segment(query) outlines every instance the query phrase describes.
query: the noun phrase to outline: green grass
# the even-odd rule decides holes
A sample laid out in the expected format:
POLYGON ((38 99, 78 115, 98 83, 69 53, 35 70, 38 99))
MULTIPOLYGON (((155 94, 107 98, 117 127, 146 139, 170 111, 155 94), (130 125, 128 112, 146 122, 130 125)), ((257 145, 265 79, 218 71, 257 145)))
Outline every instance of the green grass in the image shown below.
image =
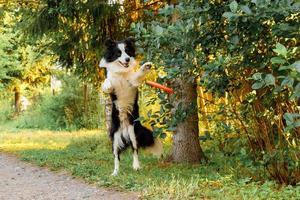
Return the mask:
POLYGON ((74 176, 82 178, 89 182, 102 186, 124 191, 135 191, 140 193, 143 199, 220 199, 224 200, 245 199, 300 199, 300 186, 294 187, 289 186, 281 187, 272 182, 256 182, 247 177, 249 170, 242 168, 238 160, 233 157, 225 157, 213 152, 206 152, 207 156, 210 157, 210 163, 203 165, 174 164, 159 160, 141 151, 140 158, 143 170, 137 172, 132 169, 132 159, 130 151, 124 153, 121 157, 120 175, 116 177, 111 176, 113 168, 113 159, 110 144, 106 135, 98 130, 91 131, 63 132, 58 132, 31 130, 1 130, 0 137, 0 151, 3 151, 15 154, 23 160, 35 163, 40 166, 47 167, 53 170, 65 170, 74 176))

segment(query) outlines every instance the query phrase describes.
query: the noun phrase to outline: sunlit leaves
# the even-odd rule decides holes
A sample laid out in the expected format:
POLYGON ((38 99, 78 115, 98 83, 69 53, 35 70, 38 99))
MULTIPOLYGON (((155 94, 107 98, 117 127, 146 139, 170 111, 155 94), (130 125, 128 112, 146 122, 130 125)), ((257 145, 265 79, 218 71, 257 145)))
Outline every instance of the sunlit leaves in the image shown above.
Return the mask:
POLYGON ((158 25, 157 24, 154 28, 154 30, 157 35, 161 35, 163 32, 164 31, 162 27, 158 25))
POLYGON ((30 19, 28 35, 33 36, 41 36, 46 35, 54 42, 49 47, 58 57, 58 61, 62 67, 69 69, 86 81, 90 81, 95 84, 99 83, 98 79, 104 77, 99 75, 99 69, 96 67, 103 53, 103 43, 107 37, 111 37, 114 39, 123 39, 125 38, 120 38, 121 32, 127 32, 121 36, 128 35, 128 30, 123 31, 123 26, 128 27, 131 21, 130 15, 119 15, 119 4, 110 4, 106 1, 92 1, 80 0, 75 2, 64 0, 61 1, 46 1, 45 5, 40 9, 34 10, 30 10, 32 13, 32 19, 30 19), (122 20, 129 21, 125 23, 121 23, 122 20))
POLYGON ((248 7, 250 6, 245 5, 241 5, 240 7, 242 11, 249 15, 253 13, 252 12, 250 8, 248 7))
MULTIPOLYGON (((9 16, 9 20, 4 19, 0 24, 0 30, 1 34, 0 43, 0 52, 1 56, 0 61, 0 82, 2 83, 6 90, 12 90, 17 87, 28 90, 32 90, 40 85, 47 84, 49 79, 49 73, 51 66, 51 58, 46 55, 45 47, 48 42, 44 40, 41 40, 34 43, 28 38, 23 37, 22 32, 23 31, 19 25, 20 21, 23 18, 20 17, 21 13, 17 13, 17 11, 6 11, 6 16, 9 16)), ((22 17, 29 17, 24 12, 22 17)), ((55 56, 51 56, 52 58, 55 56)))
POLYGON ((236 13, 237 12, 238 4, 236 1, 232 1, 229 5, 231 12, 236 13))
POLYGON ((287 126, 285 130, 285 131, 289 131, 294 128, 300 127, 300 114, 298 113, 285 113, 284 116, 283 116, 287 125, 287 126))
POLYGON ((291 66, 295 68, 298 73, 300 73, 300 60, 299 60, 295 62, 291 65, 291 66))
POLYGON ((225 12, 222 16, 228 19, 229 20, 230 20, 237 15, 231 12, 225 12))
POLYGON ((264 86, 264 82, 256 82, 252 85, 252 89, 256 90, 262 88, 264 86))
POLYGON ((288 76, 286 77, 285 77, 281 83, 281 86, 293 87, 294 81, 294 79, 292 77, 288 76))
POLYGON ((273 57, 272 59, 271 57, 271 62, 274 64, 284 64, 285 62, 285 60, 283 58, 279 57, 273 57))
POLYGON ((273 85, 275 85, 275 77, 271 74, 267 74, 264 80, 265 80, 265 82, 266 86, 273 85))
POLYGON ((258 72, 252 75, 252 79, 257 80, 261 80, 262 78, 262 73, 258 72))

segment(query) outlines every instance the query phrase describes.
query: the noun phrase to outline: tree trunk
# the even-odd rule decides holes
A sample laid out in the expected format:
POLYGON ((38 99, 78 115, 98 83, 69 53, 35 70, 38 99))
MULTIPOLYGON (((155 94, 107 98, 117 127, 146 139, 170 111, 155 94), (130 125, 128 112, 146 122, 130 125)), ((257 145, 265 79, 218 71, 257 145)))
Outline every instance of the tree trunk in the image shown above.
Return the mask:
POLYGON ((19 114, 21 108, 21 104, 20 97, 21 96, 20 93, 20 89, 17 87, 16 86, 14 90, 15 94, 15 113, 18 114, 19 114))
POLYGON ((88 87, 86 83, 84 83, 83 88, 84 103, 84 114, 86 115, 87 114, 88 102, 88 87))
POLYGON ((191 108, 191 106, 194 106, 193 110, 188 115, 184 120, 177 125, 173 138, 172 159, 176 162, 180 162, 197 163, 206 158, 205 157, 200 145, 199 138, 198 118, 197 101, 197 94, 196 85, 192 83, 188 83, 181 80, 177 79, 176 84, 177 85, 176 94, 177 99, 175 100, 174 105, 175 109, 177 109, 180 102, 182 103, 183 108, 191 108))
MULTIPOLYGON (((173 138, 172 159, 176 162, 184 162, 195 163, 199 162, 205 158, 204 154, 201 148, 199 140, 199 124, 197 102, 197 85, 193 83, 186 82, 186 80, 183 80, 184 76, 182 79, 179 78, 175 80, 175 83, 172 88, 176 88, 175 93, 177 98, 173 104, 175 109, 179 108, 178 107, 179 103, 182 103, 183 108, 187 109, 189 107, 193 106, 193 112, 190 112, 186 118, 181 122, 177 126, 173 138)), ((171 22, 175 23, 179 18, 178 12, 175 12, 172 16, 171 22)), ((167 4, 176 6, 179 0, 169 0, 167 4)))

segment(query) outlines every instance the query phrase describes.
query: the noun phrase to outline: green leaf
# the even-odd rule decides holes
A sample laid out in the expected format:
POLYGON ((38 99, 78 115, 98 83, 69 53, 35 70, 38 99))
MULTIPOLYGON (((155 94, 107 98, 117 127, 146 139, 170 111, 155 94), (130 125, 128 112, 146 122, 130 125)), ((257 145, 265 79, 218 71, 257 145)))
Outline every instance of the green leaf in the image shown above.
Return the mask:
POLYGON ((241 5, 243 6, 240 6, 242 11, 246 13, 246 14, 250 14, 248 15, 252 14, 252 12, 250 8, 246 5, 241 5))
POLYGON ((231 42, 236 45, 239 43, 239 39, 238 35, 233 35, 235 36, 231 37, 231 42))
POLYGON ((275 85, 275 77, 271 74, 267 74, 265 78, 265 82, 267 86, 270 85, 275 85))
POLYGON ((160 138, 165 139, 167 135, 166 133, 161 133, 160 136, 160 138))
POLYGON ((292 66, 288 65, 289 66, 281 66, 279 69, 279 71, 290 69, 292 69, 292 66))
POLYGON ((294 124, 294 126, 295 128, 300 127, 300 120, 298 119, 294 124))
POLYGON ((163 32, 164 31, 162 27, 158 25, 154 27, 156 28, 154 30, 156 34, 161 35, 163 32))
POLYGON ((287 50, 285 46, 280 43, 277 43, 276 46, 276 48, 272 50, 275 52, 279 55, 281 55, 285 57, 287 54, 287 50))
POLYGON ((288 126, 293 124, 296 118, 299 118, 300 115, 297 113, 285 113, 283 116, 283 117, 285 120, 288 126))
POLYGON ((237 15, 231 12, 225 12, 225 14, 224 12, 222 16, 228 19, 229 20, 231 20, 232 16, 233 17, 237 15))
POLYGON ((286 66, 282 66, 278 69, 280 70, 284 70, 289 69, 294 70, 295 69, 299 74, 300 72, 300 61, 297 61, 295 62, 291 65, 286 66))
POLYGON ((281 86, 285 86, 285 85, 289 87, 293 87, 294 82, 294 78, 293 78, 289 76, 288 76, 282 81, 281 86))
POLYGON ((264 82, 256 82, 252 85, 252 89, 256 90, 262 88, 264 86, 264 82))
POLYGON ((291 66, 293 66, 296 70, 296 71, 300 73, 300 61, 298 61, 294 62, 291 66))
POLYGON ((252 3, 257 4, 257 0, 251 0, 252 3))
POLYGON ((246 148, 241 148, 240 152, 242 156, 243 155, 247 155, 247 153, 245 149, 246 148))
POLYGON ((238 3, 236 1, 232 1, 229 6, 231 11, 234 13, 236 13, 238 7, 238 3))
POLYGON ((285 60, 280 57, 273 57, 272 59, 271 57, 271 62, 274 64, 284 64, 285 62, 285 60))
POLYGON ((254 80, 262 80, 262 73, 258 72, 254 74, 253 73, 252 78, 254 80))

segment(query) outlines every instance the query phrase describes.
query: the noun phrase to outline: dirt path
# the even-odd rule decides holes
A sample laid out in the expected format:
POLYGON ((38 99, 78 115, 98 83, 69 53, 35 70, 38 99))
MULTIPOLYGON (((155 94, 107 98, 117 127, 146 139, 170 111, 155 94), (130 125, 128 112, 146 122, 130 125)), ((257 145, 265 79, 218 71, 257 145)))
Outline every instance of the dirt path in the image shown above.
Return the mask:
POLYGON ((0 200, 125 200, 138 199, 137 195, 106 190, 87 184, 82 181, 74 179, 66 174, 60 173, 54 173, 46 169, 36 167, 18 160, 17 158, 0 153, 0 200))

